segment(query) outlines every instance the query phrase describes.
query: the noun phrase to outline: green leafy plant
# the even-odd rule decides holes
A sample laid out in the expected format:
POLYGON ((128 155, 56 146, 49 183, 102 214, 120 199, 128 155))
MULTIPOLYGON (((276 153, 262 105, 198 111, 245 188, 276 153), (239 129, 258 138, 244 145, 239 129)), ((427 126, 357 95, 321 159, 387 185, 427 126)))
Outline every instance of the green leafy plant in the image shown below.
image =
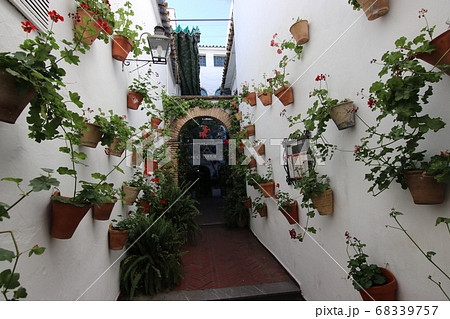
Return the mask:
POLYGON ((134 29, 132 29, 133 23, 129 17, 134 16, 134 12, 132 9, 132 5, 130 1, 126 1, 120 8, 115 11, 114 20, 114 34, 121 35, 129 39, 133 44, 131 51, 132 51, 135 57, 141 54, 142 52, 138 38, 138 31, 142 31, 144 29, 138 25, 134 25, 134 29))
POLYGON ((99 115, 94 115, 94 124, 98 125, 100 126, 100 130, 103 134, 101 140, 101 144, 109 146, 113 143, 115 138, 117 138, 119 142, 115 146, 115 150, 123 149, 127 146, 127 142, 131 139, 136 129, 130 125, 126 119, 126 115, 121 116, 116 114, 111 110, 108 111, 109 115, 99 109, 99 115))
POLYGON ((259 193, 257 197, 256 195, 252 200, 252 217, 256 218, 259 214, 259 211, 263 210, 264 208, 265 203, 263 201, 263 197, 261 193, 259 193))
MULTIPOLYGON (((0 272, 0 290, 5 300, 16 300, 28 297, 26 290, 19 282, 20 274, 16 272, 17 267, 20 256, 28 253, 29 258, 32 254, 40 255, 45 251, 45 247, 40 247, 36 245, 30 249, 20 252, 16 238, 11 230, 6 231, 0 231, 0 234, 9 235, 14 247, 14 251, 2 248, 0 248, 0 261, 7 261, 14 264, 11 269, 5 269, 0 272)), ((48 174, 45 174, 30 180, 29 185, 31 189, 27 191, 23 190, 20 185, 23 179, 19 178, 13 178, 9 177, 0 179, 3 181, 7 181, 15 183, 20 192, 20 196, 13 204, 9 205, 3 202, 0 202, 0 223, 5 218, 10 218, 9 211, 32 193, 50 189, 59 185, 59 181, 52 177, 53 170, 49 169, 41 169, 48 174)))
POLYGON ((367 246, 358 239, 350 236, 349 232, 345 233, 347 247, 346 248, 347 255, 349 259, 347 266, 350 270, 348 274, 348 279, 351 279, 353 287, 358 291, 362 289, 366 289, 374 286, 378 286, 384 284, 386 280, 382 273, 381 269, 375 264, 368 264, 367 259, 369 257, 362 249, 367 246))
POLYGON ((438 154, 431 157, 429 161, 422 163, 422 169, 428 174, 434 177, 435 180, 440 183, 446 183, 450 182, 450 151, 447 149, 446 151, 442 151, 438 154))
POLYGON ((289 193, 281 191, 279 188, 281 186, 278 184, 276 184, 276 189, 277 187, 274 197, 275 199, 279 208, 282 209, 289 209, 290 205, 295 201, 290 197, 289 193))
MULTIPOLYGON (((426 259, 448 280, 450 281, 450 276, 446 273, 442 267, 435 263, 434 259, 432 258, 436 255, 436 251, 430 251, 426 252, 421 248, 417 242, 399 221, 398 217, 404 214, 394 209, 392 209, 390 213, 390 217, 394 219, 398 227, 394 226, 387 226, 396 229, 401 230, 408 238, 426 259)), ((438 217, 436 220, 435 226, 438 226, 440 224, 445 224, 449 234, 450 234, 450 219, 443 217, 438 217)), ((441 282, 434 280, 432 276, 429 274, 428 279, 438 286, 438 287, 448 300, 450 300, 449 296, 443 288, 441 282)))
POLYGON ((287 40, 284 39, 282 40, 278 38, 278 33, 275 33, 271 41, 270 46, 276 48, 277 48, 277 53, 282 56, 278 64, 278 69, 273 69, 274 75, 272 78, 268 78, 267 81, 272 88, 277 89, 285 85, 289 85, 289 81, 285 78, 290 74, 285 71, 290 62, 295 62, 296 60, 300 60, 303 52, 303 45, 298 45, 293 37, 287 40), (282 55, 285 50, 294 52, 294 56, 288 56, 288 54, 282 55), (276 42, 277 39, 280 42, 276 42))
POLYGON ((127 257, 121 261, 120 270, 120 285, 121 291, 128 299, 132 300, 136 294, 142 293, 148 295, 154 295, 159 292, 173 289, 182 280, 183 270, 181 259, 182 253, 180 252, 183 242, 177 229, 169 219, 159 218, 159 214, 151 214, 147 215, 136 213, 133 222, 128 232, 128 248, 127 257))
POLYGON ((273 170, 271 162, 271 160, 269 157, 268 161, 263 165, 267 165, 267 169, 265 174, 262 175, 258 173, 257 169, 249 170, 248 174, 246 176, 246 180, 248 184, 252 186, 258 184, 263 184, 268 183, 273 181, 273 170))
POLYGON ((373 183, 369 190, 375 196, 387 189, 393 181, 398 182, 405 190, 407 186, 403 173, 409 170, 415 170, 430 166, 424 161, 427 150, 419 148, 430 132, 439 132, 446 124, 440 117, 430 117, 425 107, 433 93, 433 83, 437 83, 442 79, 443 71, 426 70, 415 57, 419 54, 433 52, 434 48, 426 38, 432 35, 434 29, 427 26, 412 41, 403 36, 395 42, 396 50, 386 52, 381 58, 382 68, 378 75, 380 79, 371 85, 368 98, 368 107, 378 114, 375 125, 370 126, 358 116, 367 127, 368 135, 362 138, 360 145, 355 146, 354 154, 356 161, 360 161, 370 168, 370 172, 365 175, 365 179, 373 183), (380 128, 384 122, 392 123, 388 132, 383 132, 380 128))
POLYGON ((352 5, 353 9, 354 10, 355 10, 359 11, 361 8, 361 7, 360 3, 356 0, 348 0, 348 4, 352 5))

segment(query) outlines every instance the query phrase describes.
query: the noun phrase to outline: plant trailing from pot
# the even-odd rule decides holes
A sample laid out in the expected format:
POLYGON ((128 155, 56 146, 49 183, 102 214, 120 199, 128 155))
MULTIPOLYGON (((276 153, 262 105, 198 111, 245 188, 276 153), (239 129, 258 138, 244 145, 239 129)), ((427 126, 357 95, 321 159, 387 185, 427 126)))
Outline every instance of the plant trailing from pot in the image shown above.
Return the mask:
POLYGON ((350 236, 349 232, 345 233, 347 247, 346 248, 347 255, 349 260, 347 266, 350 270, 348 273, 348 279, 352 279, 352 284, 355 289, 360 292, 362 298, 366 301, 372 300, 379 301, 394 301, 397 287, 397 283, 395 277, 386 269, 379 267, 375 264, 368 264, 367 259, 369 256, 364 252, 363 248, 367 246, 355 237, 350 236))
POLYGON ((371 21, 376 19, 387 14, 389 10, 389 0, 348 0, 348 3, 353 6, 353 10, 359 10, 363 9, 366 15, 368 20, 371 21))
MULTIPOLYGON (((398 217, 404 214, 393 208, 390 213, 390 217, 394 219, 397 225, 398 226, 386 226, 395 229, 402 231, 420 252, 449 282, 450 280, 450 276, 445 272, 443 268, 436 263, 433 259, 436 255, 436 251, 425 251, 421 248, 417 242, 399 221, 398 217)), ((436 285, 450 302, 450 298, 448 294, 445 290, 441 282, 434 280, 430 274, 427 278, 431 281, 436 285)), ((449 225, 450 223, 450 219, 445 217, 438 217, 436 220, 435 226, 438 226, 440 224, 445 224, 449 234, 450 234, 450 229, 449 225)))
POLYGON ((134 25, 135 29, 132 29, 133 23, 129 17, 134 16, 134 12, 132 9, 132 5, 130 1, 126 1, 120 8, 115 11, 114 35, 113 46, 113 58, 120 61, 124 61, 128 55, 131 50, 135 57, 141 54, 140 44, 137 38, 138 36, 138 31, 143 31, 142 27, 138 25, 134 25))
POLYGON ((264 197, 273 197, 275 192, 275 183, 273 179, 273 170, 270 157, 268 161, 263 164, 267 166, 266 174, 261 175, 254 171, 252 171, 247 175, 246 179, 249 184, 255 187, 262 193, 264 197))
POLYGON ((273 88, 268 84, 266 75, 264 72, 263 77, 264 81, 255 86, 255 89, 257 93, 257 95, 261 102, 264 106, 267 106, 272 104, 272 100, 273 88))
POLYGON ((263 196, 262 198, 261 193, 252 200, 250 199, 251 206, 252 212, 252 217, 257 217, 258 215, 261 217, 266 217, 267 215, 267 204, 262 201, 263 196))
POLYGON ((271 41, 270 45, 275 48, 277 48, 277 52, 280 56, 286 50, 293 51, 294 55, 290 57, 285 53, 281 58, 278 64, 278 69, 273 70, 274 74, 273 78, 268 78, 267 81, 272 88, 274 89, 274 93, 280 100, 285 106, 294 102, 293 92, 288 80, 286 80, 286 76, 290 75, 286 71, 288 64, 297 60, 300 60, 303 50, 303 46, 297 44, 294 38, 287 40, 280 40, 277 33, 275 33, 271 41), (276 39, 282 42, 275 42, 276 39))
MULTIPOLYGON (((18 243, 12 230, 0 230, 0 235, 9 235, 14 246, 14 252, 8 249, 0 248, 0 261, 7 261, 13 264, 11 269, 3 269, 0 273, 0 291, 6 301, 22 299, 27 297, 26 288, 23 287, 19 281, 20 277, 20 274, 16 272, 20 256, 28 253, 29 258, 32 254, 40 255, 45 251, 45 247, 34 246, 30 249, 20 252, 18 243)), ((38 192, 48 190, 59 185, 59 181, 52 177, 53 170, 49 169, 42 169, 46 174, 30 180, 29 185, 31 189, 27 191, 23 190, 20 185, 23 180, 20 178, 10 178, 12 177, 2 178, 0 181, 6 181, 15 183, 20 192, 20 196, 13 204, 9 205, 3 202, 0 202, 0 222, 10 218, 9 211, 15 207, 19 203, 34 192, 38 192)))
MULTIPOLYGON (((0 105, 0 120, 13 124, 27 104, 31 101, 28 118, 29 130, 29 137, 39 142, 60 137, 58 129, 63 123, 68 112, 64 99, 58 91, 65 86, 63 79, 66 71, 57 64, 63 60, 70 64, 78 65, 79 59, 75 52, 85 53, 84 49, 71 42, 64 40, 65 48, 61 49, 54 36, 53 28, 55 23, 65 20, 55 10, 47 12, 52 20, 49 31, 42 31, 33 39, 28 38, 19 46, 20 50, 15 52, 0 52, 1 100, 5 101, 6 105, 0 105), (55 54, 59 50, 59 59, 55 54)), ((22 22, 23 31, 29 33, 36 28, 29 22, 22 22)), ((80 107, 79 98, 76 93, 69 92, 69 96, 72 102, 80 107)))
POLYGON ((447 124, 439 117, 430 117, 425 106, 433 94, 433 84, 442 80, 443 71, 427 71, 416 58, 417 54, 432 50, 426 37, 426 33, 422 33, 410 41, 405 37, 399 38, 395 43, 397 51, 387 52, 382 56, 382 68, 379 74, 380 79, 371 85, 368 98, 368 107, 378 113, 375 124, 371 126, 362 121, 367 127, 367 136, 363 137, 360 145, 355 146, 354 156, 357 161, 361 161, 370 168, 370 172, 365 175, 365 179, 373 183, 369 190, 375 196, 387 189, 393 181, 400 183, 405 190, 407 186, 404 174, 408 171, 417 170, 426 165, 425 158, 426 150, 419 148, 431 132, 438 132, 447 124), (389 123, 389 131, 384 131, 380 128, 385 122, 389 123))
MULTIPOLYGON (((240 88, 239 93, 240 98, 246 103, 247 103, 251 106, 255 106, 256 104, 256 94, 255 92, 256 88, 254 84, 250 84, 249 82, 245 81, 241 84, 240 88)), ((252 82, 254 81, 252 78, 252 82)))
MULTIPOLYGON (((307 216, 306 225, 304 228, 304 232, 301 236, 301 242, 303 239, 306 231, 316 234, 316 229, 313 227, 309 227, 309 219, 315 217, 315 209, 322 210, 322 207, 316 207, 314 200, 318 201, 318 197, 326 193, 330 187, 328 180, 328 178, 325 174, 321 175, 316 171, 314 167, 308 167, 308 170, 302 173, 300 178, 295 181, 295 188, 300 190, 303 196, 302 199, 301 207, 307 209, 308 211, 306 215, 307 216)), ((331 196, 331 201, 328 197, 325 205, 327 212, 330 206, 332 211, 333 202, 331 196)))
POLYGON ((108 0, 75 0, 78 4, 77 13, 72 15, 75 21, 74 34, 76 39, 83 44, 85 48, 88 48, 97 38, 102 40, 107 44, 115 26, 114 14, 112 11, 108 0))
POLYGON ((140 213, 134 213, 130 211, 126 216, 118 215, 121 220, 112 219, 108 230, 108 236, 109 248, 112 250, 122 250, 124 247, 127 241, 129 231, 133 226, 136 222, 137 218, 140 213))

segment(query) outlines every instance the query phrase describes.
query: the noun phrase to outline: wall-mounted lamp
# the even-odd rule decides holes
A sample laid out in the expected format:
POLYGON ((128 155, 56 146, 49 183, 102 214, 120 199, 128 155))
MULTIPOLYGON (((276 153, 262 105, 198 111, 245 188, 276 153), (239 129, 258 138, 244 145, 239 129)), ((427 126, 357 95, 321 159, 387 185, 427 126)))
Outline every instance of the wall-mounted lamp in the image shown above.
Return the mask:
POLYGON ((306 130, 300 137, 292 138, 287 138, 283 140, 284 152, 284 162, 285 160, 284 168, 286 172, 286 182, 291 186, 294 182, 302 177, 302 174, 308 170, 308 165, 315 165, 315 160, 313 156, 310 156, 309 152, 308 152, 310 144, 310 132, 306 130))
POLYGON ((152 58, 151 60, 137 59, 126 59, 123 61, 123 65, 128 66, 130 65, 130 61, 144 62, 148 63, 159 64, 167 64, 167 57, 170 47, 170 43, 171 39, 165 35, 165 29, 161 26, 156 25, 154 29, 154 34, 147 32, 142 33, 139 39, 139 43, 144 35, 146 35, 152 58))

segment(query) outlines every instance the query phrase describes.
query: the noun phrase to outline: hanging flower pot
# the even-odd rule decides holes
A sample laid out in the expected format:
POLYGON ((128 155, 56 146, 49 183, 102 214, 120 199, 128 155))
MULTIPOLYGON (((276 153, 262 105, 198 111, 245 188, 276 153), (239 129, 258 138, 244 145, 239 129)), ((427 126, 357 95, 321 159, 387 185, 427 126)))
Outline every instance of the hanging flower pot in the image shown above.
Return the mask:
POLYGON ((382 273, 386 280, 385 284, 378 286, 371 287, 366 289, 362 289, 359 291, 363 301, 395 301, 396 299, 397 281, 393 274, 388 270, 382 267, 378 267, 381 269, 382 273))
POLYGON ((127 38, 121 35, 114 35, 113 39, 112 48, 112 57, 117 60, 120 61, 124 61, 127 57, 133 46, 133 42, 127 38))
POLYGON ((295 39, 298 45, 301 45, 308 42, 309 40, 309 30, 308 21, 306 20, 300 20, 295 23, 290 27, 290 31, 293 36, 295 39))
POLYGON ((403 175, 406 181, 409 190, 413 198, 414 204, 442 204, 445 198, 445 193, 446 183, 438 183, 432 176, 427 174, 423 171, 416 170, 404 173, 403 175))
POLYGON ((389 0, 357 0, 366 15, 368 20, 371 21, 376 19, 387 14, 389 10, 389 0))
POLYGON ((97 206, 98 205, 93 205, 93 218, 96 220, 109 220, 111 214, 115 204, 117 201, 117 199, 112 200, 114 201, 104 203, 97 206))
POLYGON ((249 93, 244 97, 244 101, 248 103, 249 104, 251 105, 249 106, 255 106, 256 104, 256 94, 255 92, 251 92, 249 93))
POLYGON ((267 207, 266 203, 263 203, 263 206, 255 209, 257 210, 257 211, 261 218, 262 217, 266 217, 267 215, 267 207))
POLYGON ((253 124, 249 124, 251 125, 244 126, 244 130, 246 130, 246 137, 248 138, 250 136, 254 136, 255 134, 255 125, 253 124))
POLYGON ((330 116, 335 123, 339 130, 342 130, 351 127, 355 126, 355 113, 353 112, 354 108, 354 102, 346 98, 345 101, 336 105, 330 109, 330 116))
POLYGON ((250 197, 246 199, 247 200, 242 201, 243 205, 248 209, 250 209, 252 206, 252 202, 250 197))
POLYGON ((288 203, 285 207, 281 207, 279 210, 285 217, 288 220, 289 224, 294 224, 299 223, 298 210, 298 202, 295 200, 293 203, 289 204, 288 203))
MULTIPOLYGON (((431 53, 423 53, 418 55, 417 57, 422 60, 434 66, 437 65, 450 65, 450 30, 448 30, 443 33, 437 37, 431 40, 430 44, 435 46, 437 48, 431 53)), ((450 75, 450 68, 447 68, 446 74, 450 75)))
POLYGON ((162 119, 154 117, 151 120, 151 127, 156 129, 162 121, 162 119))
POLYGON ((235 113, 234 115, 236 119, 236 120, 241 121, 242 119, 242 112, 237 112, 239 113, 235 113))
POLYGON ((272 94, 270 93, 266 93, 260 92, 259 94, 258 92, 258 97, 264 106, 271 105, 272 103, 272 94))
POLYGON ((81 139, 82 145, 87 147, 96 148, 98 143, 100 140, 102 136, 102 132, 100 130, 100 126, 95 124, 89 123, 85 123, 88 127, 87 131, 81 131, 82 135, 81 139))
POLYGON ((255 147, 255 149, 259 155, 265 155, 265 143, 264 145, 263 143, 255 147))
POLYGON ((143 96, 139 93, 133 91, 129 91, 127 97, 127 107, 130 109, 137 110, 143 99, 143 96))
POLYGON ((112 227, 112 223, 111 225, 110 223, 108 231, 109 247, 112 250, 122 250, 126 242, 128 235, 128 231, 126 230, 117 230, 112 227))
POLYGON ((257 167, 257 163, 255 158, 253 156, 251 158, 250 156, 250 161, 247 165, 249 169, 250 168, 257 167))
POLYGON ((271 182, 260 184, 259 185, 264 196, 264 197, 268 198, 269 197, 273 197, 275 192, 275 185, 274 181, 271 181, 271 182))
POLYGON ((122 198, 125 204, 128 205, 133 205, 140 191, 138 188, 129 186, 125 184, 122 184, 122 189, 125 194, 126 195, 122 198))
POLYGON ((84 8, 77 8, 77 15, 80 19, 75 19, 75 29, 81 33, 81 37, 76 31, 75 38, 81 42, 91 45, 97 38, 100 34, 101 28, 97 23, 95 19, 95 14, 91 11, 84 8))
POLYGON ((121 147, 117 147, 117 144, 121 141, 117 138, 114 138, 114 140, 109 149, 109 155, 118 156, 116 157, 121 157, 125 149, 126 148, 121 147))
POLYGON ((35 97, 36 93, 33 86, 31 85, 23 90, 18 90, 16 83, 16 78, 7 72, 3 71, 0 71, 0 120, 7 123, 14 124, 19 116, 30 101, 35 97))
POLYGON ((284 86, 278 89, 274 92, 275 96, 281 101, 284 106, 286 106, 294 102, 293 90, 291 86, 289 85, 284 85, 284 86))
POLYGON ((148 214, 150 212, 151 202, 150 202, 147 200, 141 200, 139 201, 140 211, 144 214, 148 214))
POLYGON ((311 199, 314 206, 316 208, 320 215, 331 215, 333 212, 333 193, 331 188, 328 188, 326 191, 319 195, 318 196, 314 195, 311 196, 311 199))
MULTIPOLYGON (((51 235, 53 238, 64 239, 70 239, 73 235, 79 224, 92 206, 89 204, 81 207, 68 203, 64 203, 54 199, 51 200, 52 210, 52 216, 51 235)), ((55 192, 54 195, 56 196, 60 196, 60 192, 55 192)))

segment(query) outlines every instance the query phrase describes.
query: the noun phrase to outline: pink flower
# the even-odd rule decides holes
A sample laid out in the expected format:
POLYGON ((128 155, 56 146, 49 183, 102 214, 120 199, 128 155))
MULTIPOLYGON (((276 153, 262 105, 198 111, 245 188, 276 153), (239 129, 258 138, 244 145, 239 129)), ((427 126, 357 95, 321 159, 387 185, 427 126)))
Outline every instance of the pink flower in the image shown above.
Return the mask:
POLYGON ((282 50, 280 49, 278 49, 277 52, 278 54, 282 54, 282 50))

